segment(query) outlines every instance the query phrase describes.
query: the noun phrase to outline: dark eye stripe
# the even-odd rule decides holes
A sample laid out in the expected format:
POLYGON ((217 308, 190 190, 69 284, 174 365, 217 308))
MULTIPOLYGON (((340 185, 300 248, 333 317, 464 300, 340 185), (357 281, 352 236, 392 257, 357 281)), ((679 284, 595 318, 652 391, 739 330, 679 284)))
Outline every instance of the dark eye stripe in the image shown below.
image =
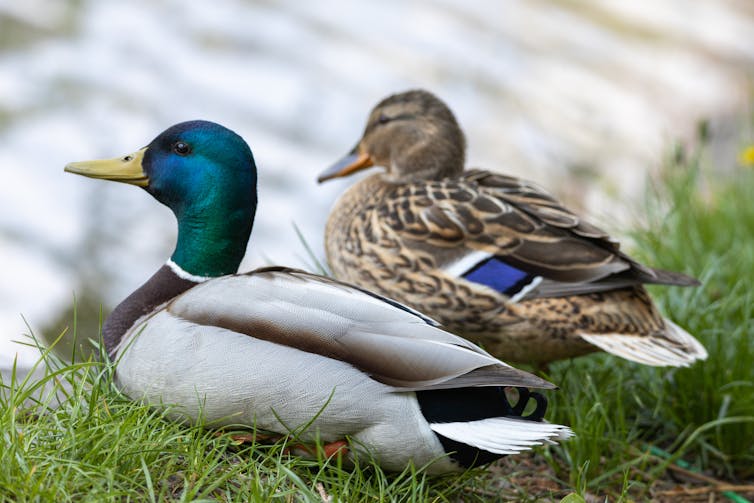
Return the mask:
POLYGON ((391 117, 383 113, 377 119, 374 123, 372 127, 385 124, 389 122, 392 122, 400 120, 414 119, 415 115, 407 113, 402 114, 391 117))
POLYGON ((396 116, 391 119, 393 121, 399 120, 414 119, 416 115, 408 113, 404 113, 396 116))

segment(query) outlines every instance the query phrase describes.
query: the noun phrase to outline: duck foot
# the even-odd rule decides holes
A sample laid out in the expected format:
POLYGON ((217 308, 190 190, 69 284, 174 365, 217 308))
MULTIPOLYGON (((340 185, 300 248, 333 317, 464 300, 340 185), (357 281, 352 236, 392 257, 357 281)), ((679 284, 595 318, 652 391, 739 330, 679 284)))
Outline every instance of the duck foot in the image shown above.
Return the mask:
MULTIPOLYGON (((240 444, 249 443, 275 443, 284 437, 282 435, 274 434, 269 434, 258 432, 246 432, 242 433, 234 433, 229 435, 232 441, 240 444)), ((222 430, 215 433, 216 436, 221 436, 225 434, 222 430)))
MULTIPOLYGON (((251 443, 260 443, 271 444, 279 441, 285 437, 282 435, 257 432, 241 432, 228 435, 232 441, 240 444, 251 443)), ((326 443, 321 446, 322 452, 325 458, 330 458, 334 456, 340 457, 345 456, 348 452, 348 443, 344 440, 340 440, 329 443, 326 443)), ((304 457, 316 457, 318 446, 301 443, 295 443, 284 449, 283 453, 298 455, 304 457)), ((218 431, 214 434, 219 437, 226 433, 223 431, 218 431)))
POLYGON ((348 452, 348 444, 345 440, 341 440, 330 443, 323 445, 323 451, 326 457, 329 458, 334 456, 341 457, 345 456, 348 452))
MULTIPOLYGON (((334 457, 341 458, 348 454, 348 443, 344 440, 339 440, 334 442, 323 444, 321 448, 325 458, 330 458, 334 457)), ((316 457, 317 451, 317 446, 311 446, 299 443, 287 448, 286 451, 304 457, 316 457)))

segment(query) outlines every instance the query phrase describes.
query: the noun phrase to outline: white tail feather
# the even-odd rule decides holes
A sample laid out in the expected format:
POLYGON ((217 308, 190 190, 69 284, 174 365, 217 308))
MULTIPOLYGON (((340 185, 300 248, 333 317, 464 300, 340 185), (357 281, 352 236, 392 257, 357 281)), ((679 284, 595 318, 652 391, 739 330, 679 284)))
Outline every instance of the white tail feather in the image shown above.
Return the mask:
POLYGON ((653 366, 669 366, 686 367, 698 360, 705 360, 708 355, 706 349, 692 336, 680 327, 669 320, 665 319, 666 330, 662 337, 619 334, 579 334, 583 339, 605 351, 632 361, 653 366))
POLYGON ((528 450, 535 446, 547 443, 553 444, 557 440, 564 440, 574 435, 568 427, 549 423, 499 417, 465 422, 435 423, 430 424, 430 428, 437 433, 453 440, 496 454, 513 454, 528 450))
POLYGON ((669 319, 665 318, 664 320, 668 328, 668 331, 673 333, 671 337, 684 345, 687 349, 687 354, 694 356, 699 360, 706 360, 708 357, 708 353, 705 347, 694 337, 669 319))

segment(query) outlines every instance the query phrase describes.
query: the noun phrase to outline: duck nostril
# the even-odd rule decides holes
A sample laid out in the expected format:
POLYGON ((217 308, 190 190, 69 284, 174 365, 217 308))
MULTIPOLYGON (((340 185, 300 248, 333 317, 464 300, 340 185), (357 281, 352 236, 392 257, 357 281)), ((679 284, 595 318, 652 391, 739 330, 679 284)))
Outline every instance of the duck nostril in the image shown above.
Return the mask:
POLYGON ((129 155, 126 156, 122 158, 124 159, 122 159, 124 162, 128 162, 132 160, 133 160, 133 156, 129 155))

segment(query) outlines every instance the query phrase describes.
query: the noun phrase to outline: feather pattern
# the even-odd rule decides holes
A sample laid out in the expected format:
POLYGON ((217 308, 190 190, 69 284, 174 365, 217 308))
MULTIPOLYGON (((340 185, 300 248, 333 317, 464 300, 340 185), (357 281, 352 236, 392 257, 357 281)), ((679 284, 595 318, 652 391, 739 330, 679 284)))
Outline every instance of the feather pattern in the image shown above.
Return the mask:
POLYGON ((550 383, 499 361, 466 340, 443 331, 412 312, 396 308, 391 304, 335 281, 293 269, 277 268, 222 278, 196 286, 168 304, 166 310, 178 318, 199 325, 210 325, 301 350, 346 362, 366 372, 375 379, 386 384, 414 390, 455 387, 453 380, 463 376, 463 386, 513 386, 553 388, 550 383))
MULTIPOLYGON (((331 212, 326 229, 327 259, 336 277, 380 293, 428 314, 450 329, 480 343, 494 355, 516 361, 541 363, 580 355, 600 349, 628 357, 617 342, 605 342, 611 334, 644 340, 646 351, 675 344, 677 357, 656 359, 670 365, 685 365, 703 357, 690 336, 672 344, 674 330, 659 314, 644 289, 643 284, 698 285, 696 280, 683 274, 651 268, 629 257, 608 233, 572 212, 551 194, 534 183, 480 169, 463 170, 465 141, 456 120, 444 103, 426 91, 411 91, 386 98, 371 112, 366 131, 355 149, 364 160, 359 166, 385 166, 385 171, 361 180, 342 195, 331 212)), ((339 162, 319 180, 352 173, 339 162)))
MULTIPOLYGON (((360 445, 375 448, 383 467, 402 470, 408 456, 416 462, 426 463, 445 452, 419 407, 417 395, 461 388, 515 386, 553 388, 547 381, 509 366, 465 340, 441 330, 422 317, 348 285, 301 271, 283 268, 268 268, 248 273, 217 278, 192 287, 135 324, 125 335, 115 354, 118 364, 117 383, 127 395, 153 403, 174 404, 172 417, 204 421, 212 425, 253 424, 264 430, 287 433, 312 422, 310 428, 298 435, 303 440, 333 441, 348 435, 355 439, 354 455, 367 455, 360 445)), ((476 439, 508 423, 480 423, 484 433, 452 433, 468 449, 482 449, 476 439)), ((554 439, 552 424, 543 429, 538 421, 526 421, 531 427, 531 446, 554 439)), ((479 404, 496 417, 519 417, 521 413, 486 401, 479 404)), ((459 465, 451 459, 437 464, 429 471, 442 472, 476 464, 477 454, 459 465)), ((461 411, 473 409, 476 403, 464 397, 461 411)), ((505 452, 514 453, 528 448, 522 444, 505 452)), ((523 438, 517 428, 511 439, 523 438)), ((500 450, 486 451, 501 456, 500 450)))
POLYGON ((541 282, 542 277, 531 274, 511 266, 496 257, 491 257, 476 264, 462 275, 463 279, 479 284, 485 285, 510 298, 511 302, 515 302, 526 295, 541 282))
POLYGON ((548 423, 535 423, 535 427, 529 421, 506 418, 488 418, 479 420, 466 422, 436 423, 429 424, 432 430, 448 438, 471 445, 479 449, 498 454, 515 454, 539 445, 567 439, 572 435, 570 430, 561 426, 548 423))
MULTIPOLYGON (((72 163, 65 167, 69 172, 138 185, 172 209, 178 220, 177 246, 169 261, 116 308, 103 326, 105 348, 116 363, 115 382, 126 395, 167 410, 170 417, 215 426, 249 426, 281 435, 292 433, 303 442, 354 440, 344 455, 346 464, 361 456, 373 457, 386 470, 404 470, 408 464, 431 465, 429 473, 447 472, 489 462, 502 455, 464 442, 476 433, 454 434, 456 442, 434 432, 428 422, 437 419, 458 423, 490 417, 521 418, 531 398, 537 406, 526 418, 532 432, 525 437, 530 442, 550 440, 550 431, 539 426, 547 406, 544 396, 527 388, 554 388, 549 382, 505 364, 472 343, 442 330, 435 321, 404 304, 336 280, 282 267, 264 268, 244 274, 234 274, 246 249, 256 208, 256 169, 250 148, 240 136, 217 124, 195 120, 169 127, 140 152, 112 159, 72 163), (511 406, 504 389, 515 386, 520 400, 511 406)), ((514 440, 525 435, 515 426, 514 440)))
POLYGON ((698 341, 685 331, 669 320, 665 319, 666 331, 667 337, 645 337, 621 334, 580 334, 583 339, 604 350, 632 361, 652 366, 675 366, 684 367, 688 366, 695 360, 705 360, 708 356, 707 351, 698 341), (694 360, 688 357, 693 356, 694 360))

